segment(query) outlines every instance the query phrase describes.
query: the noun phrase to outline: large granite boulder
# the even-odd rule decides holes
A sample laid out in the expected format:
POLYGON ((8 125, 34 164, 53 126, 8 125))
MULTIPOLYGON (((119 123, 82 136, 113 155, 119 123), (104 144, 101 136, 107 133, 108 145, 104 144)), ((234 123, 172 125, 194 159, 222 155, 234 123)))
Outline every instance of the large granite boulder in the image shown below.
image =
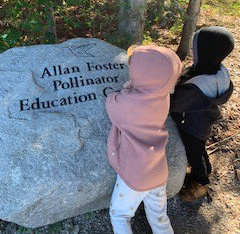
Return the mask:
MULTIPOLYGON (((113 169, 109 166, 106 154, 106 142, 110 124, 104 106, 107 94, 115 90, 121 89, 124 82, 129 79, 128 75, 127 56, 125 51, 100 40, 94 39, 73 39, 57 45, 42 45, 14 48, 0 54, 0 186, 0 219, 16 223, 20 225, 34 228, 52 223, 87 212, 108 207, 116 175, 113 169)), ((167 151, 170 173, 168 187, 168 197, 175 195, 181 188, 185 174, 186 160, 184 149, 173 121, 168 119, 168 128, 170 132, 170 138, 167 151)))

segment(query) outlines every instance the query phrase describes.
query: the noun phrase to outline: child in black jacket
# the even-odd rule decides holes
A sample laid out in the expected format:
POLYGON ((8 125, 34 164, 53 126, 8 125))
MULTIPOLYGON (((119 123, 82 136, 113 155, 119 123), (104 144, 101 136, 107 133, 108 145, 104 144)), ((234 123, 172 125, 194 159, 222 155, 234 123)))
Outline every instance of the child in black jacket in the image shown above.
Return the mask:
POLYGON ((221 62, 234 49, 234 40, 232 35, 229 31, 221 27, 214 26, 201 29, 194 34, 193 44, 194 62, 193 66, 187 69, 184 74, 180 77, 179 83, 176 85, 174 94, 171 97, 171 115, 177 124, 182 140, 185 146, 188 162, 191 168, 191 174, 188 174, 185 185, 179 193, 182 199, 190 202, 205 196, 207 193, 209 181, 208 176, 211 172, 211 166, 205 146, 207 138, 210 136, 212 126, 220 117, 220 106, 228 101, 233 91, 233 85, 230 79, 230 76, 227 70, 221 62))

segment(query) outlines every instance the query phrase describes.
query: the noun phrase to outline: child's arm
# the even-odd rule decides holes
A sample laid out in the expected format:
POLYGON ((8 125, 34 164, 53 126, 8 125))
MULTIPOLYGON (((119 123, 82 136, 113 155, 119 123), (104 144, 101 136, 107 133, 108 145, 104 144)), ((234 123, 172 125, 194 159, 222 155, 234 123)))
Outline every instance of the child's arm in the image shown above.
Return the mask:
POLYGON ((115 126, 120 127, 124 121, 124 116, 126 113, 126 108, 125 96, 126 98, 124 90, 119 93, 116 92, 109 94, 106 100, 106 109, 110 120, 115 126))

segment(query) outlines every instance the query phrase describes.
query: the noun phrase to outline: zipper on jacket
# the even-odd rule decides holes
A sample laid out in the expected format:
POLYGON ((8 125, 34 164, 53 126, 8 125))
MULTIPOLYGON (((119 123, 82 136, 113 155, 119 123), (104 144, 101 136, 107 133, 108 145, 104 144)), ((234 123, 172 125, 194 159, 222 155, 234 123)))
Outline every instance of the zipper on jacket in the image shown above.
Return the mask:
POLYGON ((182 119, 181 123, 184 124, 185 122, 185 114, 187 113, 183 112, 182 119))

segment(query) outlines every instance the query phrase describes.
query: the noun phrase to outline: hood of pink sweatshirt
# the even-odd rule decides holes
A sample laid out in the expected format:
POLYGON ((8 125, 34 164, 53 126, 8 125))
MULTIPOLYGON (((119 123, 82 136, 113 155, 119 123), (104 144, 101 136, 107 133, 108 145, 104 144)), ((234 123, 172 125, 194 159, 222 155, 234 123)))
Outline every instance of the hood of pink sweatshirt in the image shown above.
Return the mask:
POLYGON ((154 46, 140 46, 136 48, 133 52, 131 59, 130 70, 130 80, 131 78, 133 88, 139 91, 154 94, 158 94, 162 96, 166 95, 170 92, 179 76, 179 71, 181 71, 181 63, 177 55, 171 50, 167 48, 154 46))
POLYGON ((167 143, 168 133, 165 127, 165 123, 169 110, 169 94, 181 72, 181 62, 176 54, 169 49, 161 47, 151 46, 139 46, 133 52, 130 65, 130 76, 132 87, 130 90, 124 90, 120 93, 113 93, 108 96, 106 102, 106 109, 109 117, 112 123, 112 127, 108 139, 108 154, 109 162, 128 186, 135 190, 140 191, 148 190, 157 187, 166 183, 168 174, 167 164, 165 154, 165 147, 167 143))

